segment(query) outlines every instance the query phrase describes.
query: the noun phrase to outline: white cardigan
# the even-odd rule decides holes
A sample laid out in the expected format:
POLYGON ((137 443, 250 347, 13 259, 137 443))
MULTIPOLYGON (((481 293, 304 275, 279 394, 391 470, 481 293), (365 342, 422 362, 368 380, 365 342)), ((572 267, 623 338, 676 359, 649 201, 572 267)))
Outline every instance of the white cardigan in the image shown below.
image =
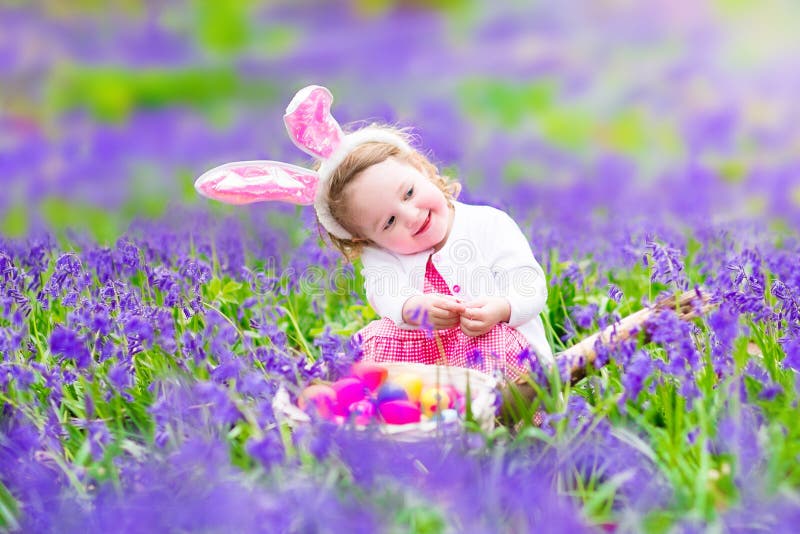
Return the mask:
POLYGON ((543 270, 534 257, 529 243, 518 226, 506 213, 489 206, 477 206, 454 202, 455 210, 452 228, 445 245, 436 253, 432 249, 409 255, 401 255, 376 247, 366 247, 361 255, 367 300, 380 316, 390 318, 402 329, 418 328, 404 322, 402 314, 403 305, 409 297, 423 293, 424 279, 428 257, 433 253, 433 263, 454 296, 466 302, 481 296, 501 296, 508 300, 511 310, 509 325, 521 332, 544 362, 553 362, 552 350, 547 342, 540 314, 546 306, 547 286, 543 270))

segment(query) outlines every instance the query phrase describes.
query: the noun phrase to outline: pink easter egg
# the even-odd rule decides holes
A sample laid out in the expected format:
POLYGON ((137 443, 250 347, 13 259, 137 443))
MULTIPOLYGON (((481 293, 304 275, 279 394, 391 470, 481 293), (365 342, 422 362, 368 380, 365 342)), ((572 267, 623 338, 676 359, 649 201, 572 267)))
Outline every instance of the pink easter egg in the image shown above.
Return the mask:
POLYGON ((368 387, 370 391, 375 391, 385 382, 388 375, 388 371, 385 367, 375 364, 364 362, 354 363, 351 371, 352 375, 360 380, 368 387))
POLYGON ((454 386, 449 384, 442 386, 442 390, 447 394, 450 400, 449 408, 454 408, 458 402, 459 399, 463 398, 463 394, 454 386))
POLYGON ((309 386, 304 389, 298 398, 298 406, 305 411, 315 410, 321 417, 330 418, 336 409, 337 397, 336 391, 332 387, 321 384, 315 384, 309 386))
POLYGON ((350 405, 349 410, 350 418, 358 425, 366 425, 370 423, 375 415, 375 408, 373 403, 369 399, 364 399, 350 405))
POLYGON ((403 424, 416 423, 420 422, 420 411, 414 403, 406 400, 395 400, 385 402, 379 405, 378 409, 381 416, 387 424, 403 424))
POLYGON ((467 406, 466 397, 464 396, 460 396, 456 401, 453 407, 459 414, 464 414, 466 411, 466 404, 467 406))
POLYGON ((338 415, 347 415, 350 405, 366 398, 367 394, 367 389, 363 382, 356 378, 343 378, 331 384, 331 388, 335 391, 337 403, 334 407, 334 412, 338 415))

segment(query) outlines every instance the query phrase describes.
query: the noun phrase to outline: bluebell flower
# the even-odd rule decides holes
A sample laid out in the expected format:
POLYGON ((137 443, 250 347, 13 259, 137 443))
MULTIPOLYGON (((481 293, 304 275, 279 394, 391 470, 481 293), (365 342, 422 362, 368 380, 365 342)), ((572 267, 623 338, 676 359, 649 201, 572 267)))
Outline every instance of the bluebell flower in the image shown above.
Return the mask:
POLYGON ((73 360, 78 368, 86 368, 91 362, 91 356, 82 337, 81 337, 74 331, 61 325, 56 325, 50 336, 49 343, 50 349, 53 354, 61 355, 63 359, 69 359, 73 360))
POLYGON ((781 345, 784 351, 785 355, 781 363, 782 367, 786 369, 790 369, 796 371, 800 371, 800 340, 796 339, 786 339, 781 341, 781 345))
POLYGON ((615 302, 619 303, 622 299, 624 295, 620 288, 613 284, 608 284, 608 294, 609 298, 615 302))
POLYGON ((621 404, 628 400, 636 400, 643 388, 646 381, 654 370, 654 366, 652 360, 648 354, 644 351, 639 350, 635 352, 629 363, 624 367, 621 378, 624 389, 624 393, 619 402, 621 404))
POLYGON ((276 429, 275 431, 267 431, 261 439, 253 439, 248 442, 246 447, 247 451, 252 457, 258 461, 265 470, 270 470, 274 465, 283 462, 285 455, 285 449, 279 433, 276 429))

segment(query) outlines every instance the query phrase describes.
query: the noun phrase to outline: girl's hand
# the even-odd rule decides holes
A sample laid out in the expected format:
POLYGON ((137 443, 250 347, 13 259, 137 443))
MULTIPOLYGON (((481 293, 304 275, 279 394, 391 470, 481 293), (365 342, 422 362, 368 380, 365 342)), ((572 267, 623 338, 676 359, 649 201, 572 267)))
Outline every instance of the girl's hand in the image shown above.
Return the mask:
POLYGON ((463 332, 468 335, 473 337, 482 335, 491 330, 494 326, 500 322, 506 322, 509 320, 511 311, 510 305, 507 299, 500 297, 482 297, 466 303, 466 310, 461 315, 460 325, 463 332))
POLYGON ((403 318, 408 324, 420 325, 427 311, 427 323, 435 329, 445 329, 460 325, 461 314, 465 311, 465 305, 450 295, 430 293, 426 294, 413 296, 406 301, 403 307, 403 318))

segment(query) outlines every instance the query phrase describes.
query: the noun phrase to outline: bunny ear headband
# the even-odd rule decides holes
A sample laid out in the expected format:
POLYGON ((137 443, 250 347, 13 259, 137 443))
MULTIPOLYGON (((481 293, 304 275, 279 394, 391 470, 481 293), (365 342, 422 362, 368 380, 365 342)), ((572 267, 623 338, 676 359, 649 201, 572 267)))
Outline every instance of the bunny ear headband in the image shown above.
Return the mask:
POLYGON ((281 162, 264 160, 226 163, 206 172, 195 181, 195 188, 203 196, 231 204, 245 204, 263 201, 282 201, 302 205, 314 205, 318 219, 325 229, 340 239, 350 239, 354 237, 336 221, 331 214, 329 203, 329 180, 336 169, 353 149, 362 144, 370 142, 382 142, 396 146, 405 154, 412 150, 405 140, 391 132, 374 126, 366 127, 346 135, 329 111, 333 98, 331 92, 325 87, 313 85, 301 89, 290 102, 283 118, 290 137, 297 147, 321 161, 321 167, 316 171, 281 162))

